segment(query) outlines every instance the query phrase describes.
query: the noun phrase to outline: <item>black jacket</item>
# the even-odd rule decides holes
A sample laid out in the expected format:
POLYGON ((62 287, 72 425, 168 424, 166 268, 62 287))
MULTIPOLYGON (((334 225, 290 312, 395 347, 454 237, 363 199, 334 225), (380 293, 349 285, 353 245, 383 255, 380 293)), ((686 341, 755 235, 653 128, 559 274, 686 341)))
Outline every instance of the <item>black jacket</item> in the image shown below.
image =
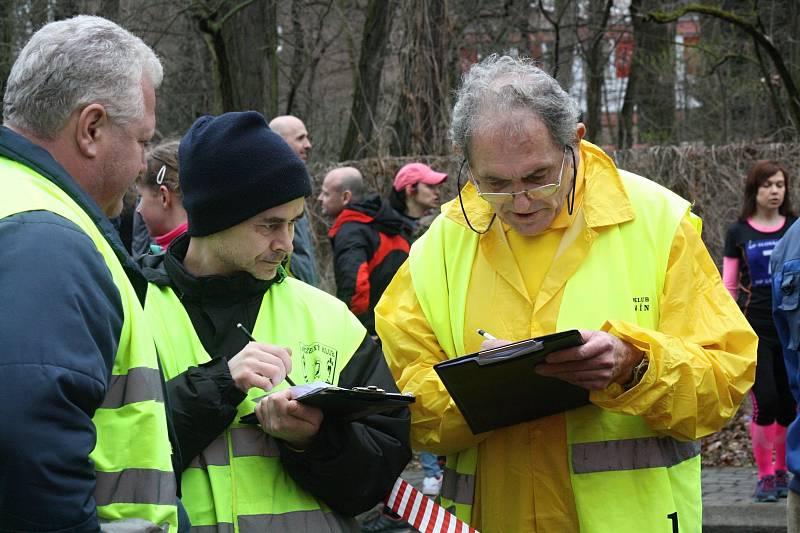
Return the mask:
POLYGON ((371 334, 376 336, 373 309, 396 272, 408 256, 412 229, 406 220, 378 195, 374 194, 358 202, 348 205, 338 216, 328 234, 330 238, 334 255, 334 269, 338 298, 346 303, 371 334))
MULTIPOLYGON (((237 406, 246 396, 234 386, 227 362, 247 344, 248 340, 235 324, 242 323, 252 332, 264 295, 274 283, 281 283, 280 273, 274 280, 260 281, 245 273, 229 276, 194 277, 181 265, 190 241, 186 234, 174 241, 163 256, 163 264, 151 256, 144 271, 152 283, 171 286, 182 302, 205 349, 212 357, 212 361, 198 367, 192 367, 166 383, 185 467, 234 420, 237 406)), ((277 439, 282 465, 295 482, 342 515, 354 516, 370 508, 384 498, 410 458, 410 415, 407 409, 384 415, 374 415, 352 423, 345 423, 326 417, 311 447, 302 452, 296 452, 277 439)), ((388 391, 398 391, 381 351, 366 334, 361 344, 341 373, 338 385, 344 387, 375 385, 388 391)))

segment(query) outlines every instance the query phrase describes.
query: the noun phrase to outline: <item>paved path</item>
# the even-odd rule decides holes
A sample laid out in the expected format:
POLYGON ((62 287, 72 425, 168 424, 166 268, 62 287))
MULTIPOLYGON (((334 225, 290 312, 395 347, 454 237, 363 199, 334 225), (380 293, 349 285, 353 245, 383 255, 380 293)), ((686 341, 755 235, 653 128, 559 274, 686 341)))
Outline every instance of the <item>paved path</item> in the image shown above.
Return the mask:
MULTIPOLYGON (((782 499, 774 503, 755 503, 752 498, 756 477, 755 467, 704 467, 702 471, 702 488, 704 509, 703 518, 703 533, 777 533, 786 531, 786 500, 782 499)), ((403 473, 404 478, 419 488, 423 477, 421 470, 412 466, 403 473)), ((409 529, 399 533, 411 533, 417 530, 409 529)))
POLYGON ((702 486, 704 507, 703 524, 703 532, 714 533, 743 532, 751 533, 786 532, 786 500, 782 499, 773 503, 755 503, 752 498, 757 474, 755 467, 704 467, 702 473, 702 486))

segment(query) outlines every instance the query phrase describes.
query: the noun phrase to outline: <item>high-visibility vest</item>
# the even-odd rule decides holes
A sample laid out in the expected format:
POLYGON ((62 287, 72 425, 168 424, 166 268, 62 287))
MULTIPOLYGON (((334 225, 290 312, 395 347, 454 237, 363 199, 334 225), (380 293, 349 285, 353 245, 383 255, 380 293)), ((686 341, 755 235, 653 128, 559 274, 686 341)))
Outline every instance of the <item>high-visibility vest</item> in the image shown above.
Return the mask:
MULTIPOLYGON (((281 466, 276 441, 257 426, 238 423, 240 418, 253 412, 256 404, 267 393, 253 387, 238 407, 237 415, 231 425, 197 456, 182 474, 182 499, 192 523, 193 530, 227 532, 298 531, 332 532, 357 530, 355 520, 334 514, 327 505, 296 484, 281 466)), ((342 302, 311 286, 286 276, 282 281, 272 284, 264 296, 253 331, 253 337, 263 342, 292 348, 293 365, 290 377, 297 384, 321 381, 336 386, 341 372, 364 339, 366 330, 342 302)), ((187 312, 171 288, 150 284, 144 310, 154 330, 166 378, 171 379, 189 368, 212 360, 195 331, 187 312)), ((286 388, 285 381, 272 391, 286 388)))
MULTIPOLYGON (((618 414, 590 405, 566 412, 568 458, 572 488, 581 531, 637 532, 642 530, 672 532, 673 524, 680 523, 680 531, 701 531, 700 447, 696 441, 682 442, 651 430, 641 417, 618 414)), ((618 171, 637 213, 635 220, 597 230, 587 227, 581 212, 565 232, 562 243, 581 238, 591 243, 589 252, 565 285, 554 331, 577 328, 597 329, 610 317, 656 330, 659 320, 659 298, 662 293, 671 246, 678 225, 689 211, 689 202, 650 181, 624 171, 618 171), (632 304, 646 294, 648 309, 632 304)), ((450 359, 464 353, 465 313, 471 271, 480 236, 454 221, 441 215, 411 250, 409 262, 414 289, 422 309, 440 345, 450 359)), ((479 448, 474 447, 448 457, 442 491, 442 502, 466 522, 471 519, 479 448)), ((692 224, 699 230, 700 218, 692 217, 692 224)))
POLYGON ((74 223, 90 237, 105 261, 119 292, 124 314, 124 319, 113 367, 104 400, 92 419, 97 431, 96 445, 89 457, 94 463, 96 478, 94 497, 100 522, 120 520, 143 520, 169 531, 177 531, 177 487, 171 461, 171 446, 169 442, 162 383, 154 341, 135 291, 110 245, 89 215, 66 193, 49 180, 24 165, 5 158, 0 158, 0 173, 3 177, 3 194, 0 198, 0 219, 25 211, 44 210, 57 214, 74 223))

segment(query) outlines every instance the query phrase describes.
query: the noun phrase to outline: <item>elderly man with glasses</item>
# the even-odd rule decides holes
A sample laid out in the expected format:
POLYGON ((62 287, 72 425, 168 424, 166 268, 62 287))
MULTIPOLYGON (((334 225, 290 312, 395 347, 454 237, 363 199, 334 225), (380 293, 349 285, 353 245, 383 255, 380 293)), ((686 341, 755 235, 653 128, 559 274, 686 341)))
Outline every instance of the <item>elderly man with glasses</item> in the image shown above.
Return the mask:
POLYGON ((754 378, 756 337, 723 286, 698 231, 700 225, 688 202, 651 181, 619 169, 601 149, 583 140, 585 133, 577 104, 554 79, 527 60, 492 56, 471 68, 456 99, 451 130, 454 145, 464 157, 459 178, 468 182, 418 242, 376 308, 376 327, 399 388, 418 397, 412 413, 412 446, 448 456, 442 492, 443 503, 480 531, 701 531, 700 455, 697 439, 720 429, 737 409, 754 378), (589 405, 474 436, 433 368, 436 363, 501 343, 526 339, 569 329, 580 329, 583 345, 551 354, 535 372, 589 390, 589 405), (479 327, 502 340, 487 341, 475 333, 479 327))

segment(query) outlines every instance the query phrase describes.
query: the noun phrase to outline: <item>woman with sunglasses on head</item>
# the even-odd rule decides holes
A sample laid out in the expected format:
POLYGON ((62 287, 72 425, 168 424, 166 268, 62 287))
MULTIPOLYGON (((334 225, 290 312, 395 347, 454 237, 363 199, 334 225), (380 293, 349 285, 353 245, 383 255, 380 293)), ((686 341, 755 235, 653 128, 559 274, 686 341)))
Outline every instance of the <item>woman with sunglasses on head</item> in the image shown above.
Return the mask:
POLYGON ((150 150, 147 157, 147 171, 138 177, 135 184, 140 197, 137 209, 145 223, 149 234, 155 243, 151 245, 150 252, 157 254, 167 247, 177 237, 187 231, 187 214, 182 204, 182 196, 179 183, 178 158, 178 140, 161 142, 150 150))
POLYGON ((753 499, 759 502, 773 502, 788 495, 788 476, 786 462, 786 429, 794 419, 796 407, 790 390, 781 346, 772 317, 771 277, 769 262, 772 250, 796 219, 791 204, 788 173, 775 162, 761 160, 754 165, 745 179, 743 206, 738 219, 727 229, 723 266, 723 281, 759 337, 755 383, 750 392, 753 409, 750 430, 753 453, 758 471, 758 480, 753 499))

